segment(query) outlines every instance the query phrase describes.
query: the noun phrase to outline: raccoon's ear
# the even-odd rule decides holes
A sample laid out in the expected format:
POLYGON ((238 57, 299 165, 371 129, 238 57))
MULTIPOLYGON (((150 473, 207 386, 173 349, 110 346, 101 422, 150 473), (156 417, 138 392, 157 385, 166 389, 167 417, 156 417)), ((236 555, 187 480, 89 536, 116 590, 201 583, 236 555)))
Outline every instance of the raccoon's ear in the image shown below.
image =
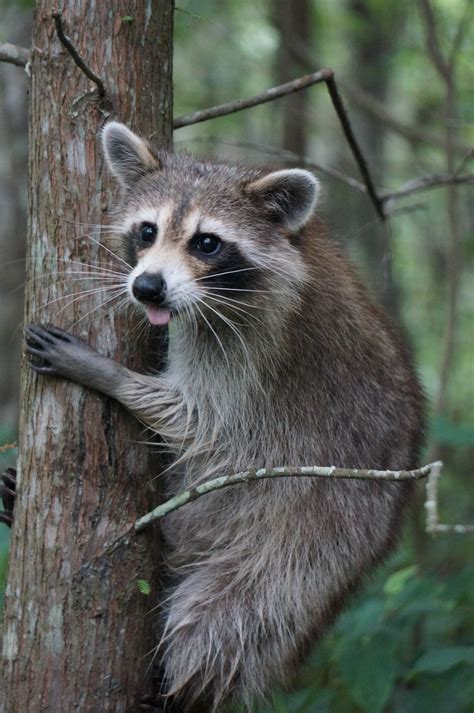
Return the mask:
POLYGON ((308 171, 300 169, 288 169, 272 172, 254 181, 246 186, 246 192, 262 205, 265 211, 275 220, 290 230, 298 230, 308 222, 315 208, 320 189, 318 180, 308 171))
POLYGON ((151 169, 160 169, 160 164, 149 148, 146 142, 131 131, 124 124, 117 122, 110 122, 105 125, 101 135, 103 151, 108 167, 123 186, 127 187, 151 169))

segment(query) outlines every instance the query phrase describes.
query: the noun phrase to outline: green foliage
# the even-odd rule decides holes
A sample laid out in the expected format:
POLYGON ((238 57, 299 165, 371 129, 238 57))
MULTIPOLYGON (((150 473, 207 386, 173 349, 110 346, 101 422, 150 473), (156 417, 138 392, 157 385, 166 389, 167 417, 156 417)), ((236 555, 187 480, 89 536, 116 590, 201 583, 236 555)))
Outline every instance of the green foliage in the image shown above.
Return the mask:
POLYGON ((471 644, 474 633, 474 565, 442 579, 430 573, 420 574, 414 566, 383 570, 365 593, 339 618, 333 630, 318 646, 302 677, 302 686, 296 695, 276 695, 271 708, 262 709, 262 713, 402 713, 428 710, 432 713, 470 713, 474 694, 474 648, 471 644), (413 632, 423 629, 419 642, 413 632))
POLYGON ((136 582, 138 590, 139 590, 141 594, 145 595, 149 595, 151 592, 151 586, 148 581, 141 579, 136 582))

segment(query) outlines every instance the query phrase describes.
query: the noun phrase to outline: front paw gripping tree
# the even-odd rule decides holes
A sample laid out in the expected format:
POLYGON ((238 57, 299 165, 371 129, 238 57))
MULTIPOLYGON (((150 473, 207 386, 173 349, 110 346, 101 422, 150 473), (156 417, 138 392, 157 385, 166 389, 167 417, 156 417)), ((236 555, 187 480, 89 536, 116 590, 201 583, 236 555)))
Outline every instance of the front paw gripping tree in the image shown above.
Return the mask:
MULTIPOLYGON (((137 711, 147 661, 144 657, 153 644, 150 636, 152 599, 140 593, 136 580, 152 580, 157 558, 153 535, 136 538, 126 547, 112 547, 129 523, 149 508, 148 485, 153 472, 145 448, 133 442, 142 438, 135 420, 110 400, 63 380, 39 379, 24 363, 22 379, 20 438, 17 495, 5 605, 1 709, 2 713, 38 713, 42 711, 137 711)), ((107 210, 111 202, 111 183, 104 173, 97 135, 107 118, 117 118, 170 147, 172 119, 172 0, 104 0, 99 3, 61 1, 61 13, 52 13, 50 0, 38 0, 29 69, 31 79, 28 274, 24 323, 46 321, 53 317, 110 355, 139 365, 144 349, 128 337, 132 325, 113 303, 84 316, 107 297, 93 294, 84 302, 78 293, 98 284, 94 279, 85 284, 77 279, 99 262, 107 269, 120 272, 119 262, 107 262, 95 241, 101 233, 94 225, 110 222, 107 210), (63 27, 84 65, 76 64, 62 31, 63 27), (97 84, 85 71, 89 66, 101 81, 97 84)))

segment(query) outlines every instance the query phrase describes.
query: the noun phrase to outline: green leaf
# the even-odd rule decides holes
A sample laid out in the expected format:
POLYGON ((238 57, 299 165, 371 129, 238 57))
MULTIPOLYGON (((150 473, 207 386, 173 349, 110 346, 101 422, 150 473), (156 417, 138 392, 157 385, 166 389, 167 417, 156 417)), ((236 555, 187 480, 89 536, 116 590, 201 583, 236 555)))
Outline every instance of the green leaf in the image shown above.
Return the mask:
POLYGON ((413 669, 418 673, 439 674, 447 671, 452 668, 461 664, 469 664, 474 666, 474 646, 453 646, 430 651, 421 656, 415 664, 413 669))
POLYGON ((130 15, 126 15, 121 17, 121 21, 123 22, 130 23, 134 21, 134 17, 130 15))
POLYGON ((381 631, 366 640, 362 640, 356 648, 353 642, 348 641, 344 650, 340 650, 337 665, 339 672, 355 703, 368 713, 382 713, 392 693, 398 668, 397 656, 398 646, 398 638, 389 631, 381 631))
POLYGON ((137 580, 137 587, 141 594, 145 595, 149 595, 151 592, 151 587, 149 583, 145 580, 139 579, 141 580, 137 580))
POLYGON ((389 596, 394 596, 400 593, 404 588, 406 583, 417 571, 416 564, 402 569, 395 572, 389 576, 384 585, 384 593, 389 596))
POLYGON ((343 635, 346 638, 352 641, 368 635, 371 635, 383 625, 384 605, 382 600, 373 598, 361 603, 358 607, 355 607, 343 613, 336 625, 336 632, 343 635))

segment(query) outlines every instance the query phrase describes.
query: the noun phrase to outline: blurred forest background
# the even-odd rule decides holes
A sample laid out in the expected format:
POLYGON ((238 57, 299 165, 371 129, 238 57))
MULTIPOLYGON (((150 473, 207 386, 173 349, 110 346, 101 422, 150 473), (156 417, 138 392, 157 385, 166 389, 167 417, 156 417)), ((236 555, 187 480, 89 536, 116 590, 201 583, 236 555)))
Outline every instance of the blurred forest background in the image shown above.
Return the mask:
MULTIPOLYGON (((267 87, 325 67, 332 67, 377 187, 391 193, 419 176, 473 172, 474 119, 472 34, 474 5, 470 0, 418 0, 292 0, 180 0, 175 14, 175 116, 262 91, 267 87)), ((250 110, 175 131, 175 149, 275 166, 318 165, 324 192, 320 210, 335 239, 343 243, 363 277, 408 335, 430 404, 429 429, 423 463, 439 457, 446 463, 439 493, 442 522, 474 522, 473 463, 474 346, 473 211, 472 185, 441 187, 396 201, 391 219, 382 224, 367 196, 334 176, 335 171, 360 179, 324 85, 318 86, 250 110)), ((442 534, 435 538, 426 535, 423 486, 407 520, 403 544, 383 569, 378 571, 313 654, 302 676, 300 690, 289 696, 276 692, 270 710, 276 713, 472 713, 474 702, 474 568, 472 535, 442 534)), ((26 225, 27 80, 22 69, 0 62, 0 444, 16 440, 26 225)), ((0 0, 0 40, 29 47, 33 2, 0 0)), ((8 546, 8 529, 0 526, 0 578, 3 582, 8 546)), ((16 451, 0 454, 0 466, 12 465, 16 451)))

